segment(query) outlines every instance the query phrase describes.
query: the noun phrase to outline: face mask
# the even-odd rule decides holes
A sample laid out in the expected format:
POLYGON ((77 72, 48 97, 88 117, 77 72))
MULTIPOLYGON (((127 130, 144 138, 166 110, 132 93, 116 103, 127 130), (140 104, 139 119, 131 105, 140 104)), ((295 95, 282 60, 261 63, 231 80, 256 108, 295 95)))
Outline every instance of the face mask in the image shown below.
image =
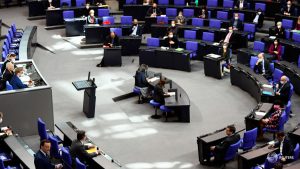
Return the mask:
POLYGON ((229 33, 233 33, 233 30, 229 30, 229 33))
POLYGON ((171 24, 172 27, 175 27, 175 24, 171 24))
POLYGON ((11 62, 15 62, 15 59, 11 59, 11 62))
POLYGON ((281 84, 284 84, 284 81, 280 81, 281 84))
POLYGON ((274 41, 274 45, 277 45, 279 43, 275 42, 274 41))
POLYGON ((282 27, 280 25, 276 27, 279 29, 282 27))
POLYGON ((258 12, 259 15, 261 15, 261 12, 258 12))
POLYGON ((169 38, 173 38, 173 35, 169 35, 169 38))
POLYGON ((2 123, 3 119, 1 117, 0 119, 0 123, 2 123))
POLYGON ((235 20, 238 20, 240 18, 236 17, 235 16, 235 20))

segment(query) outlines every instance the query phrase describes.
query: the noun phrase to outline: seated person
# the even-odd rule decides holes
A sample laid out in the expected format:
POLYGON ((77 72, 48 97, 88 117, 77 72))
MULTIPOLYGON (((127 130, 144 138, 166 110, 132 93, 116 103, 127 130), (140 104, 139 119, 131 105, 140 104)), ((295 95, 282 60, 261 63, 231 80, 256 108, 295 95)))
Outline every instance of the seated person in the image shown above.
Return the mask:
POLYGON ((299 15, 295 28, 295 30, 300 30, 300 17, 299 15))
POLYGON ((258 28, 262 28, 263 26, 264 18, 264 14, 263 14, 261 9, 259 8, 256 13, 256 15, 254 19, 253 18, 253 23, 258 25, 255 26, 258 28))
POLYGON ((163 43, 165 47, 174 48, 178 48, 178 40, 176 36, 174 36, 172 32, 169 32, 167 37, 164 39, 164 43, 163 43))
POLYGON ((247 1, 245 0, 240 0, 236 1, 236 3, 234 7, 234 8, 243 9, 247 9, 248 8, 247 1))
POLYGON ((275 86, 276 91, 275 100, 274 102, 277 102, 285 105, 287 104, 289 100, 290 90, 291 87, 287 77, 286 76, 282 76, 280 80, 280 83, 275 86))
POLYGON ((186 19, 183 15, 182 11, 179 11, 178 16, 177 15, 175 19, 176 23, 177 24, 182 25, 186 23, 186 19))
POLYGON ((275 162, 274 169, 283 169, 283 164, 281 162, 277 162, 276 164, 275 162))
POLYGON ((35 157, 34 155, 34 160, 35 168, 38 169, 59 169, 63 168, 63 165, 61 164, 56 164, 56 165, 51 162, 50 157, 50 152, 51 144, 49 140, 42 140, 40 144, 40 150, 36 152, 35 157))
POLYGON ((153 1, 151 0, 144 0, 143 3, 143 5, 152 5, 153 1))
POLYGON ((223 162, 225 157, 225 155, 227 151, 230 146, 231 145, 238 142, 240 139, 240 135, 235 133, 236 132, 236 128, 232 125, 228 126, 227 126, 225 131, 227 136, 221 143, 215 146, 211 146, 210 149, 213 154, 214 154, 214 163, 219 163, 219 164, 223 162))
POLYGON ((153 17, 160 16, 162 12, 161 11, 157 6, 157 4, 155 3, 153 3, 152 7, 149 8, 147 12, 147 15, 145 16, 153 17))
POLYGON ((55 8, 52 4, 52 0, 48 0, 49 4, 48 9, 54 9, 55 8))
POLYGON ((106 5, 106 4, 105 0, 94 0, 94 4, 95 6, 99 6, 106 5))
POLYGON ((220 54, 224 59, 225 63, 223 64, 222 65, 222 76, 224 72, 224 68, 226 68, 229 72, 231 64, 230 63, 230 58, 231 56, 230 49, 228 49, 228 43, 224 43, 223 46, 224 47, 220 50, 220 54))
POLYGON ((9 62, 6 64, 6 68, 3 74, 2 73, 2 77, 0 81, 0 90, 5 90, 6 88, 6 81, 8 81, 9 82, 12 78, 14 74, 14 65, 10 62, 9 62))
POLYGON ((11 80, 10 81, 11 86, 12 84, 13 89, 21 89, 29 87, 27 86, 32 86, 33 84, 33 83, 30 79, 29 84, 30 85, 23 84, 23 83, 20 78, 23 73, 23 67, 17 67, 15 70, 15 72, 11 80))
POLYGON ((288 137, 286 136, 285 135, 283 131, 281 132, 276 133, 277 139, 278 141, 274 144, 269 147, 270 148, 279 148, 279 155, 280 161, 281 163, 285 163, 292 162, 293 160, 294 147, 293 147, 292 143, 288 137))
POLYGON ((204 19, 208 19, 208 12, 206 7, 203 7, 200 12, 199 17, 200 18, 204 19))
POLYGON ((84 10, 83 14, 84 16, 88 16, 90 13, 90 9, 91 11, 90 7, 90 3, 88 2, 87 2, 84 9, 82 10, 84 10))
POLYGON ((163 90, 165 86, 165 82, 164 80, 160 80, 156 86, 155 84, 153 95, 153 100, 156 102, 161 103, 159 104, 164 105, 165 103, 164 97, 165 99, 165 97, 169 97, 169 95, 163 91, 163 90))
POLYGON ((82 162, 85 164, 88 164, 90 159, 99 155, 101 155, 100 150, 96 150, 98 151, 91 153, 87 153, 89 152, 85 151, 91 148, 98 148, 94 145, 85 145, 84 142, 85 142, 87 138, 85 134, 85 131, 80 130, 78 131, 77 132, 77 139, 72 141, 72 143, 70 149, 70 154, 73 162, 72 163, 75 168, 76 161, 76 157, 82 162))
POLYGON ((225 37, 221 38, 224 39, 219 42, 221 43, 225 43, 229 45, 227 46, 232 46, 233 43, 234 45, 235 38, 234 37, 233 28, 234 27, 230 26, 228 27, 228 31, 225 37))
POLYGON ((92 11, 91 9, 87 18, 87 24, 96 24, 96 19, 94 15, 94 11, 92 8, 92 11))
POLYGON ((6 64, 9 62, 14 64, 15 63, 16 55, 16 54, 11 53, 9 54, 8 54, 6 59, 3 64, 1 68, 1 72, 3 75, 3 71, 4 72, 6 68, 6 64))
POLYGON ((130 30, 130 36, 141 36, 142 34, 142 26, 138 24, 138 20, 136 19, 134 19, 133 22, 133 24, 130 30))
POLYGON ((284 6, 281 10, 282 14, 288 16, 294 16, 295 15, 295 11, 294 6, 293 6, 291 1, 289 0, 288 0, 286 4, 286 6, 284 6))
POLYGON ((281 56, 282 52, 281 54, 282 47, 280 43, 279 39, 276 38, 273 43, 274 44, 271 44, 268 51, 269 51, 269 54, 271 54, 275 57, 271 60, 279 60, 277 61, 281 60, 281 56))
POLYGON ((282 22, 277 22, 276 26, 277 24, 277 27, 275 29, 275 36, 278 38, 283 38, 284 40, 285 36, 285 30, 282 26, 282 22))
POLYGON ((258 138, 258 140, 262 140, 264 139, 263 134, 263 128, 267 128, 276 129, 278 128, 279 122, 282 112, 282 107, 283 109, 282 105, 274 105, 273 107, 273 111, 274 111, 269 117, 265 118, 260 121, 260 125, 258 133, 259 133, 258 138))
POLYGON ((178 27, 176 25, 174 20, 171 21, 171 26, 167 28, 167 31, 168 33, 171 32, 174 34, 172 35, 177 35, 178 29, 178 27))
POLYGON ((106 38, 106 40, 103 46, 105 48, 111 48, 117 46, 121 45, 120 44, 119 41, 119 37, 114 33, 116 32, 110 32, 110 36, 109 34, 106 38))
POLYGON ((264 58, 264 53, 259 53, 258 55, 258 59, 254 67, 254 72, 256 72, 256 73, 264 75, 267 79, 271 76, 271 73, 269 69, 270 69, 269 61, 268 60, 264 58))
MULTIPOLYGON (((8 136, 12 135, 12 131, 10 127, 8 126, 6 127, 1 127, 0 136, 0 141, 1 141, 8 136)), ((0 112, 0 123, 4 122, 3 121, 3 118, 4 116, 2 112, 0 112)))
POLYGON ((148 98, 150 96, 149 91, 149 86, 147 74, 146 72, 148 68, 148 66, 144 64, 141 64, 134 77, 135 77, 135 87, 138 87, 140 90, 143 98, 148 98))
POLYGON ((233 30, 241 30, 242 28, 243 23, 242 22, 239 18, 239 14, 237 12, 236 14, 235 12, 234 17, 231 21, 230 24, 233 28, 233 30))

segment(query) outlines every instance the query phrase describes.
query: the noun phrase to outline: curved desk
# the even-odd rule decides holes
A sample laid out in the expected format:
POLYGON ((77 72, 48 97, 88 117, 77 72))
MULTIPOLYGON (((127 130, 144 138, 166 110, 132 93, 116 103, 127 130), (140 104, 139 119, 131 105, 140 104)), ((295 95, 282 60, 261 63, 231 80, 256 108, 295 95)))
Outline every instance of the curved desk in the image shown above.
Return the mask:
POLYGON ((19 60, 22 61, 30 59, 32 59, 34 53, 37 46, 37 26, 27 26, 24 31, 23 34, 20 44, 19 51, 19 60))

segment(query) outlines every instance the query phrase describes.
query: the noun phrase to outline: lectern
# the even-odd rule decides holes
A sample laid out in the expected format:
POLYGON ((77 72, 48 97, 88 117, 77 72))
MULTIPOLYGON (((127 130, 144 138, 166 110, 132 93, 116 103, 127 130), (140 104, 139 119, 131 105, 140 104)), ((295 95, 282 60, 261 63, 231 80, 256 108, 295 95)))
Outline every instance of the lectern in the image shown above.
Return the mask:
POLYGON ((91 81, 90 76, 90 71, 88 75, 88 80, 76 81, 71 83, 73 84, 77 91, 84 90, 83 110, 87 118, 93 118, 95 115, 95 110, 96 94, 95 96, 97 86, 96 85, 94 82, 95 82, 95 78, 94 77, 91 81))

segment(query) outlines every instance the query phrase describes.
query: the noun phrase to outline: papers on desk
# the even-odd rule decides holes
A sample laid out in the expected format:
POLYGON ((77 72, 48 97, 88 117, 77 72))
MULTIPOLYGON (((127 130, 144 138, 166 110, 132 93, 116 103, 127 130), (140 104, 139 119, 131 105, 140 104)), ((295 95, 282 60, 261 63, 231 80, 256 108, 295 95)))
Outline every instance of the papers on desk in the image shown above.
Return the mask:
POLYGON ((175 96, 176 94, 176 92, 168 92, 167 94, 171 96, 175 96))
POLYGON ((182 48, 178 48, 174 50, 178 51, 180 51, 178 52, 185 50, 182 48))
POLYGON ((262 92, 265 96, 266 95, 272 96, 272 92, 268 91, 264 91, 262 92))
POLYGON ((214 42, 216 43, 213 43, 214 46, 219 46, 220 43, 214 42))
POLYGON ((20 77, 19 77, 21 81, 25 84, 27 81, 27 84, 30 80, 30 77, 25 75, 24 75, 20 77))
POLYGON ((224 28, 220 28, 221 31, 226 31, 228 29, 224 28))
POLYGON ((160 79, 159 77, 154 77, 150 79, 147 81, 151 83, 154 82, 160 79))
POLYGON ((221 55, 211 54, 206 55, 212 58, 215 58, 216 59, 221 57, 221 55))
POLYGON ((271 85, 265 84, 261 85, 265 88, 273 88, 273 86, 271 85))
POLYGON ((268 38, 274 40, 276 37, 277 36, 271 36, 268 38))
POLYGON ((265 116, 267 114, 265 112, 261 112, 257 111, 256 113, 255 111, 256 116, 265 116))
POLYGON ((87 150, 86 149, 87 153, 91 154, 89 153, 96 153, 97 152, 97 148, 96 147, 92 147, 94 148, 91 148, 87 150))
POLYGON ((163 47, 162 45, 161 49, 164 50, 168 50, 170 48, 168 47, 163 47))
POLYGON ((274 140, 267 143, 269 145, 274 145, 275 143, 275 141, 274 140))
POLYGON ((4 131, 10 129, 7 127, 1 127, 1 131, 4 131))

